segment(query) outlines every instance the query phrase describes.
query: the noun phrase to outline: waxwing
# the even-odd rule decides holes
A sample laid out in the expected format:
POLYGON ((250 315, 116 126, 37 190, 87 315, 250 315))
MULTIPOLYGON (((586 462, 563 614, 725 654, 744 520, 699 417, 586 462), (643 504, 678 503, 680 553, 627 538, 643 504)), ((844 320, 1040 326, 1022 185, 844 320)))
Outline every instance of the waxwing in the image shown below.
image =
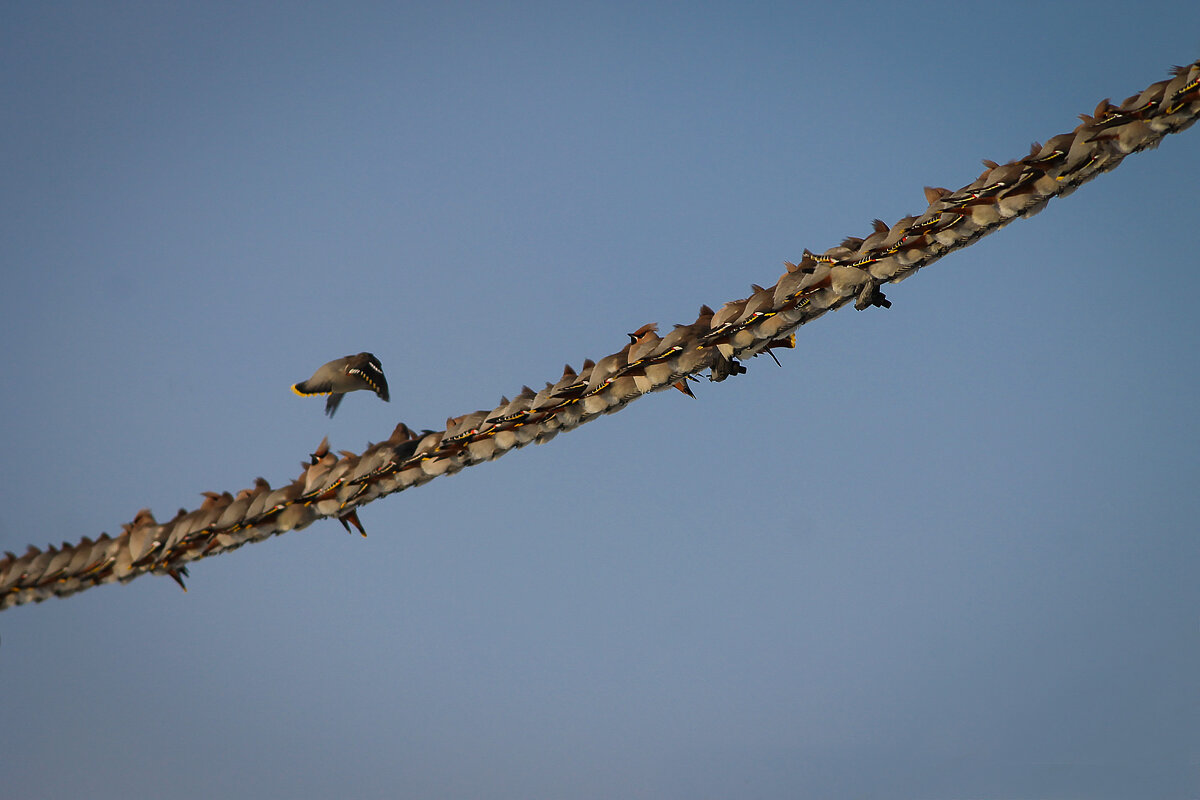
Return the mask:
POLYGON ((1030 156, 1025 159, 1026 164, 1049 168, 1064 161, 1069 150, 1075 139, 1073 132, 1057 135, 1048 140, 1045 145, 1032 147, 1030 156))
POLYGON ((324 412, 330 417, 334 415, 345 393, 358 390, 372 390, 381 400, 389 401, 388 385, 379 360, 371 353, 364 352, 331 361, 322 366, 308 379, 292 386, 294 393, 303 396, 329 395, 324 412))
POLYGON ((859 248, 857 255, 861 255, 873 252, 882 249, 883 242, 889 237, 891 226, 877 218, 872 221, 873 232, 865 238, 859 248))
POLYGON ((446 434, 439 449, 443 449, 470 438, 478 433, 480 426, 484 425, 490 413, 486 410, 479 410, 469 414, 447 419, 446 434))
POLYGON ((546 396, 544 400, 539 400, 542 393, 536 393, 530 404, 530 409, 539 410, 545 405, 558 405, 561 401, 555 398, 558 393, 574 385, 578 380, 578 374, 570 364, 565 364, 561 378, 546 391, 546 396))
POLYGON ((345 482, 366 487, 363 478, 369 475, 374 474, 388 462, 395 449, 391 442, 385 442, 369 445, 367 449, 362 453, 355 468, 347 477, 345 482))
POLYGON ((647 357, 657 346, 661 339, 657 334, 657 323, 649 323, 642 326, 635 331, 627 334, 630 339, 631 345, 628 355, 629 364, 633 364, 647 357))
POLYGON ((710 368, 710 373, 709 380, 715 382, 719 382, 724 380, 731 376, 735 376, 741 374, 745 374, 748 370, 735 358, 727 358, 722 354, 718 352, 710 368))
POLYGON ((1196 90, 1200 83, 1192 72, 1196 65, 1178 66, 1171 70, 1173 77, 1166 85, 1162 105, 1162 113, 1166 115, 1176 114, 1188 101, 1187 96, 1196 90))
POLYGON ((248 489, 242 489, 237 494, 234 500, 223 512, 213 526, 218 530, 228 530, 240 525, 251 502, 252 492, 248 489))
POLYGON ((39 550, 36 546, 30 545, 27 550, 26 556, 28 560, 25 570, 25 576, 22 581, 23 585, 27 587, 36 586, 44 575, 50 562, 59 552, 52 544, 44 551, 39 550))
POLYGON ((73 556, 73 549, 70 544, 64 541, 62 549, 56 551, 56 555, 49 562, 42 578, 43 583, 52 581, 56 582, 64 577, 65 570, 73 556))
POLYGON ((801 285, 816 269, 818 265, 809 251, 805 249, 804 256, 798 264, 794 264, 789 261, 784 261, 787 270, 776 282, 771 304, 775 307, 781 307, 793 301, 800 292, 801 285))
POLYGON ((102 533, 92 545, 89 562, 82 570, 82 575, 101 575, 116 561, 115 554, 119 544, 119 540, 109 536, 106 532, 102 533))
MULTIPOLYGON (((73 549, 73 555, 72 559, 68 564, 65 571, 70 576, 74 577, 82 574, 89 562, 90 558, 90 554, 93 544, 92 540, 88 536, 84 536, 79 543, 73 549)), ((4 562, 0 559, 0 572, 2 572, 4 562)), ((0 581, 0 588, 4 587, 2 581, 0 581)))
POLYGON ((604 389, 622 368, 628 364, 628 354, 632 345, 632 341, 616 353, 605 357, 596 362, 590 374, 587 388, 584 394, 585 397, 594 395, 604 389))
POLYGON ((138 564, 162 543, 156 536, 162 531, 156 522, 150 509, 145 508, 138 511, 133 521, 122 526, 129 532, 129 546, 132 564, 138 564))
POLYGON ((1067 154, 1063 169, 1058 178, 1060 182, 1070 179, 1078 173, 1091 169, 1106 158, 1098 146, 1088 141, 1093 132, 1087 122, 1082 122, 1074 131, 1075 136, 1067 154))
POLYGON ((507 397, 502 397, 501 402, 496 408, 486 414, 484 420, 478 425, 479 433, 490 434, 498 427, 510 427, 527 422, 530 414, 531 405, 542 393, 536 392, 526 384, 511 402, 507 397))
MULTIPOLYGON (((880 283, 874 280, 868 280, 862 286, 857 296, 855 303, 855 308, 860 311, 875 306, 883 308, 890 308, 892 304, 880 289, 880 283)), ((794 339, 790 346, 794 347, 794 339)))
POLYGON ((294 503, 304 490, 303 481, 298 480, 286 486, 281 487, 270 492, 266 497, 263 510, 258 521, 261 522, 294 503))
POLYGON ((326 451, 320 458, 313 457, 313 464, 308 465, 303 476, 304 482, 304 487, 299 499, 306 501, 310 500, 316 496, 325 492, 331 485, 330 473, 339 462, 337 455, 326 451))
MULTIPOLYGON (((556 390, 552 395, 557 398, 564 398, 568 400, 578 400, 588 388, 592 372, 595 367, 595 362, 590 359, 585 359, 581 369, 574 380, 568 380, 566 385, 556 390)), ((568 378, 564 371, 564 380, 568 378)))
POLYGON ((260 476, 255 479, 255 486, 251 489, 250 502, 245 513, 244 524, 254 524, 263 513, 266 500, 272 490, 269 482, 260 476))

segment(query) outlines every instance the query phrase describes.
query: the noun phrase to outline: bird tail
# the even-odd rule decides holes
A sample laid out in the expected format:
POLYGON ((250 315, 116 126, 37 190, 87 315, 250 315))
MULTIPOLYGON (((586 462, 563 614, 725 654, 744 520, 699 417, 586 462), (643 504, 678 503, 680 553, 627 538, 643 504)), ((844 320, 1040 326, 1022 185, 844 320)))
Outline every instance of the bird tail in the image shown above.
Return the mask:
POLYGON ((300 396, 308 397, 328 394, 328 391, 316 391, 308 387, 308 381, 302 381, 302 382, 295 384, 291 387, 293 392, 300 396))

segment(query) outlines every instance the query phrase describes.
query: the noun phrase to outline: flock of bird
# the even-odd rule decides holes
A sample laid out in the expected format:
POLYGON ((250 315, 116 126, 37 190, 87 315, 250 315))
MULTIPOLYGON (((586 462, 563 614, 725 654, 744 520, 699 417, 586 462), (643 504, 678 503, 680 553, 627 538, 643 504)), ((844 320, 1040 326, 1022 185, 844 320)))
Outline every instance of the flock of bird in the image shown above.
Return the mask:
MULTIPOLYGON (((188 563, 332 517, 366 535, 356 510, 368 502, 497 457, 531 443, 542 443, 648 393, 673 387, 690 395, 689 381, 706 369, 714 382, 745 372, 744 359, 795 345, 795 328, 852 301, 857 309, 891 306, 879 286, 898 280, 1017 218, 1036 213, 1051 199, 1114 167, 1127 155, 1158 144, 1165 135, 1187 129, 1200 115, 1200 60, 1116 105, 1105 99, 1074 130, 1033 146, 1026 156, 1001 165, 987 160, 979 178, 957 191, 926 188, 927 210, 889 225, 877 219, 869 236, 849 238, 819 255, 808 251, 770 287, 753 286, 750 295, 714 310, 704 305, 695 321, 660 335, 655 323, 628 334, 629 342, 615 353, 575 369, 568 365, 560 378, 537 391, 526 386, 512 399, 505 398, 494 408, 447 419, 445 430, 414 432, 401 422, 385 441, 370 445, 360 454, 330 451, 326 440, 304 461, 298 478, 276 489, 261 478, 237 493, 206 492, 201 506, 160 523, 144 508, 118 534, 14 554, 0 558, 0 609, 152 573, 169 575, 182 586, 188 563)), ((331 361, 292 389, 301 395, 328 394, 326 413, 332 415, 346 392, 366 389, 388 401, 388 387, 379 360, 368 352, 331 361)))

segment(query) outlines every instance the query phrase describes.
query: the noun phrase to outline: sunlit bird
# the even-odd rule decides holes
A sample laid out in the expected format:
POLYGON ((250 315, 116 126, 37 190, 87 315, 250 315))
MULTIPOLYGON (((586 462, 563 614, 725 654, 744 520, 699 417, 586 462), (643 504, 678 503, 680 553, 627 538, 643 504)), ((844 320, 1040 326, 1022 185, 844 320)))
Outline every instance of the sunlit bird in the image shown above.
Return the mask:
POLYGON ((324 412, 332 418, 346 392, 369 389, 386 402, 390 400, 387 382, 378 359, 371 353, 363 352, 331 361, 322 366, 307 380, 293 385, 292 389, 297 394, 303 396, 329 395, 324 412))

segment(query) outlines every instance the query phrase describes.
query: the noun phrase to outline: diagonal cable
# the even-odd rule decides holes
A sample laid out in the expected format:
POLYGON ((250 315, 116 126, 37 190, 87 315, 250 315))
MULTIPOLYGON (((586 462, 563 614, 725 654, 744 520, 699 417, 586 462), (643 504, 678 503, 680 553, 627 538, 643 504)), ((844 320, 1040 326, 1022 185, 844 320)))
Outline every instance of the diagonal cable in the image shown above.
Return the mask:
POLYGON ((1021 217, 1037 213, 1049 201, 1118 166, 1127 155, 1155 146, 1168 134, 1185 130, 1200 116, 1200 60, 1115 105, 1104 99, 1074 130, 1033 146, 1029 154, 1003 164, 985 161, 986 169, 975 181, 955 191, 926 187, 927 209, 889 225, 877 220, 867 237, 852 237, 818 255, 807 250, 771 287, 755 287, 750 297, 731 301, 715 311, 703 306, 696 320, 662 335, 653 324, 634 331, 627 346, 595 362, 587 360, 578 371, 568 366, 560 378, 539 391, 528 388, 496 407, 448 419, 445 431, 414 433, 401 422, 386 441, 369 446, 361 455, 331 453, 324 441, 297 480, 274 490, 263 478, 235 494, 208 492, 202 506, 160 524, 145 508, 117 534, 44 549, 31 545, 23 555, 8 553, 0 560, 0 609, 153 573, 171 575, 182 587, 189 563, 332 517, 362 530, 356 508, 377 499, 497 457, 531 443, 541 443, 649 393, 674 387, 691 394, 686 382, 706 370, 716 382, 745 371, 743 359, 793 346, 796 328, 852 301, 857 309, 891 306, 881 289, 1021 217))

